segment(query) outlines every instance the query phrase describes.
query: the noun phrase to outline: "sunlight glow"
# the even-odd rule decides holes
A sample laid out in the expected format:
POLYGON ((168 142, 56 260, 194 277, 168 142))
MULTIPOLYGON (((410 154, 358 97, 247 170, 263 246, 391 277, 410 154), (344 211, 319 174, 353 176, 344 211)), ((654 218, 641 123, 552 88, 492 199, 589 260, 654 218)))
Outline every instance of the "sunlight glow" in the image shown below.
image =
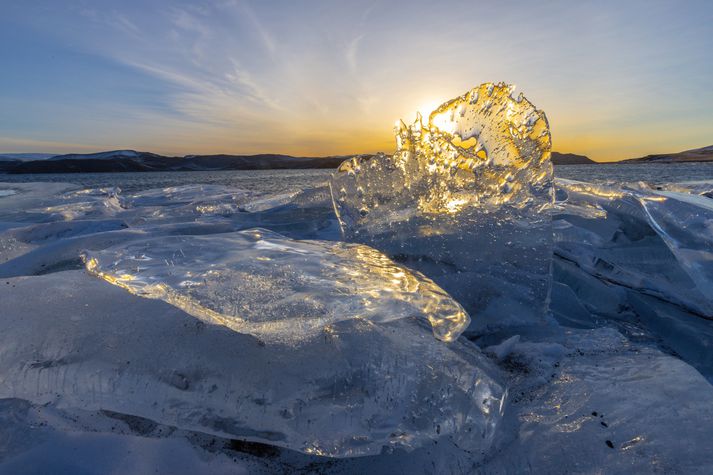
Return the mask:
POLYGON ((422 101, 420 105, 416 107, 416 111, 420 113, 425 120, 427 120, 430 114, 443 103, 443 99, 431 99, 422 101))

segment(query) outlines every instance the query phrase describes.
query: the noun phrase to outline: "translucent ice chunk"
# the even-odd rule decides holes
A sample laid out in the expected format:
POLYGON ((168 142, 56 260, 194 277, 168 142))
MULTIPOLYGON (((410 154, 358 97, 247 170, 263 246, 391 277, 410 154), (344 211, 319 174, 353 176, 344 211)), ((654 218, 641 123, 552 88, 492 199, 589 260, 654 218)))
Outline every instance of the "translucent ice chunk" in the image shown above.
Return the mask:
POLYGON ((191 218, 212 217, 229 217, 242 211, 242 205, 249 201, 250 195, 247 191, 225 186, 205 184, 193 184, 157 189, 152 189, 121 196, 121 205, 134 220, 143 219, 155 223, 159 220, 166 222, 176 222, 191 218))
POLYGON ((52 220, 51 213, 45 209, 64 202, 62 198, 64 192, 76 188, 75 185, 64 183, 6 183, 0 182, 0 190, 13 192, 5 195, 0 202, 0 223, 6 226, 10 223, 21 226, 27 224, 52 220))
POLYGON ((152 189, 138 192, 122 197, 122 204, 125 208, 146 207, 150 207, 154 206, 175 208, 180 206, 193 204, 208 199, 212 201, 223 201, 227 203, 237 203, 244 202, 249 193, 226 186, 201 184, 193 184, 157 189, 152 189))
POLYGON ((85 253, 86 266, 91 273, 141 296, 164 300, 203 320, 224 325, 239 332, 253 334, 265 340, 281 340, 300 339, 312 335, 337 322, 357 318, 380 323, 415 316, 431 323, 435 337, 451 342, 468 326, 469 318, 461 306, 430 280, 393 262, 380 252, 363 245, 321 241, 295 241, 264 229, 251 230, 208 236, 170 236, 131 242, 99 251, 85 253))
POLYGON ((559 256, 578 265, 581 269, 598 277, 657 297, 713 319, 713 208, 713 200, 702 195, 657 190, 641 185, 604 186, 567 180, 558 180, 556 227, 556 251, 559 256))
POLYGON ((654 187, 655 190, 670 191, 698 195, 710 198, 713 198, 713 180, 699 180, 697 181, 678 182, 663 184, 659 184, 654 187))
MULTIPOLYGON (((77 270, 41 276, 15 278, 0 287, 0 399, 15 398, 71 412, 101 411, 143 420, 150 427, 155 423, 227 438, 253 441, 329 457, 379 455, 385 447, 412 450, 427 445, 433 451, 453 443, 477 456, 488 451, 501 418, 504 391, 494 377, 497 373, 473 344, 462 339, 447 345, 433 338, 430 330, 413 318, 376 324, 362 317, 338 321, 314 337, 298 343, 265 341, 215 325, 206 325, 176 308, 161 301, 140 298, 77 270)), ((264 299, 287 300, 291 294, 284 288, 281 293, 266 295, 264 299)), ((5 420, 0 429, 0 450, 8 440, 5 420)), ((257 308, 264 308, 260 296, 253 294, 257 308)))
POLYGON ((330 182, 334 206, 346 239, 367 243, 429 276, 476 316, 474 323, 492 324, 522 323, 542 316, 546 310, 551 278, 550 272, 552 247, 550 208, 553 200, 549 129, 545 115, 522 96, 512 98, 512 87, 502 84, 484 84, 444 104, 430 114, 428 124, 424 126, 420 116, 410 128, 401 122, 396 127, 397 152, 392 156, 378 155, 372 158, 355 158, 344 162, 330 182))

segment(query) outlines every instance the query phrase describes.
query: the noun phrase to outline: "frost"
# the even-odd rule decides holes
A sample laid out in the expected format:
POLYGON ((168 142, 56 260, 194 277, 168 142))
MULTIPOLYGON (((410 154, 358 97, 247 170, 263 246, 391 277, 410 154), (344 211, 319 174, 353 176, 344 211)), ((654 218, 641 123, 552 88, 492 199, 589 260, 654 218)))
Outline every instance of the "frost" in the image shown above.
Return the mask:
POLYGON ((523 97, 512 98, 512 87, 502 84, 484 84, 442 105, 431 114, 425 126, 419 118, 409 128, 401 121, 396 128, 397 152, 392 156, 380 154, 370 159, 359 157, 344 162, 330 182, 334 205, 345 239, 369 244, 429 276, 476 316, 475 321, 501 325, 511 318, 521 323, 541 317, 546 310, 551 278, 550 273, 552 247, 551 220, 548 212, 553 200, 549 129, 545 115, 523 97))
POLYGON ((239 332, 252 334, 269 341, 299 339, 312 335, 339 321, 357 318, 374 322, 382 322, 418 316, 431 324, 435 336, 444 341, 453 341, 467 326, 470 320, 461 306, 430 280, 393 262, 380 252, 363 245, 321 241, 295 241, 263 228, 238 232, 206 236, 172 236, 137 241, 85 254, 87 269, 92 273, 137 295, 164 300, 207 322, 221 324, 239 332))

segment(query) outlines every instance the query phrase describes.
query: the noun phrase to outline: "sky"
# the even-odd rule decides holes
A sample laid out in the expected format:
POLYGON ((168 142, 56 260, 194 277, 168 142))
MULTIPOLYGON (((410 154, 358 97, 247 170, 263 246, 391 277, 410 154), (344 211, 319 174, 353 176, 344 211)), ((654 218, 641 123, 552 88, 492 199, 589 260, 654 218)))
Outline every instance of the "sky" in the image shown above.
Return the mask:
POLYGON ((291 1, 207 0, 190 2, 178 0, 0 0, 0 152, 89 152, 114 149, 133 149, 171 155, 222 153, 284 153, 309 156, 394 151, 393 125, 397 119, 414 120, 416 110, 425 112, 483 82, 508 82, 547 114, 556 151, 584 154, 598 161, 620 160, 649 154, 679 151, 713 144, 713 1, 479 1, 313 0, 291 1))

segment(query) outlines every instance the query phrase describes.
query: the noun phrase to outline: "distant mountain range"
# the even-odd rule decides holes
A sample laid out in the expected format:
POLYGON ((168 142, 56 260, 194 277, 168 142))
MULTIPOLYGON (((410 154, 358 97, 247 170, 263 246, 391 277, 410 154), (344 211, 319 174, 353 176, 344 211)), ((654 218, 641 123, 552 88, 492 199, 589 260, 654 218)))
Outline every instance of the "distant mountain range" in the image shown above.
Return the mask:
POLYGON ((633 159, 625 160, 619 163, 675 163, 698 162, 704 162, 713 161, 713 145, 676 153, 648 155, 647 156, 633 159))
MULTIPOLYGON (((128 150, 116 150, 86 154, 67 154, 61 155, 34 153, 0 154, 0 172, 17 174, 22 173, 87 173, 120 172, 181 171, 259 170, 274 169, 305 169, 336 168, 343 161, 354 156, 300 157, 277 154, 237 155, 189 155, 182 157, 169 157, 147 152, 128 150)), ((713 146, 676 153, 654 155, 622 161, 617 163, 667 163, 713 161, 713 146)), ((586 156, 569 153, 552 152, 552 162, 556 165, 597 164, 586 156)))
POLYGON ((12 154, 0 154, 0 161, 14 161, 19 160, 23 161, 47 159, 55 156, 58 154, 36 153, 16 153, 12 154))
POLYGON ((349 156, 315 157, 298 157, 276 154, 242 155, 190 155, 182 157, 169 157, 151 153, 131 150, 118 150, 88 154, 49 155, 39 159, 35 154, 10 154, 0 155, 0 172, 16 174, 23 173, 90 173, 113 172, 187 171, 254 170, 267 169, 304 169, 335 168, 349 156))
MULTIPOLYGON (((305 157, 298 157, 276 154, 242 155, 189 155, 182 157, 171 157, 145 152, 130 150, 116 150, 87 154, 66 154, 62 155, 42 154, 8 154, 0 155, 0 172, 16 174, 25 173, 90 173, 115 172, 184 171, 254 170, 268 169, 303 169, 336 168, 343 161, 353 156, 305 157)), ((561 154, 553 151, 552 158, 554 164, 584 164, 595 163, 584 156, 572 154, 561 154)))
POLYGON ((581 165, 596 164, 596 162, 583 155, 580 155, 569 153, 551 152, 551 158, 553 165, 581 165))

